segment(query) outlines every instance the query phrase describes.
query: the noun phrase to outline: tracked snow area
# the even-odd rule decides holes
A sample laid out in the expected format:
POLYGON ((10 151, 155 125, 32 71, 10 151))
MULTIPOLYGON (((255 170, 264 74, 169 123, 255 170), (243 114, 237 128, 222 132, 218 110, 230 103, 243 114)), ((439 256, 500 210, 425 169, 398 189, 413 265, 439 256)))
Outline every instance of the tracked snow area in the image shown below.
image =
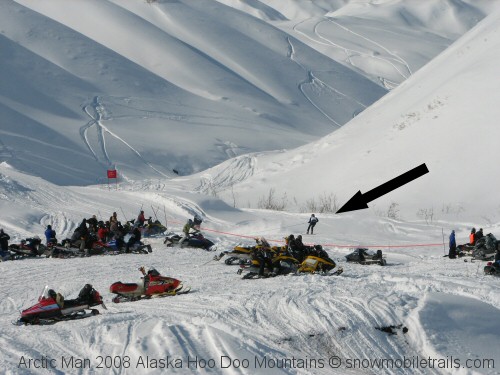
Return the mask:
POLYGON ((168 225, 168 230, 179 233, 187 218, 203 217, 202 232, 217 244, 217 252, 164 246, 162 238, 147 239, 154 251, 147 255, 96 256, 76 259, 30 259, 0 262, 0 373, 5 374, 347 374, 500 374, 499 337, 500 279, 483 275, 484 262, 446 258, 449 231, 456 230, 458 244, 467 242, 471 226, 500 237, 498 151, 500 18, 498 1, 440 0, 195 1, 92 0, 83 2, 18 0, 0 2, 0 225, 11 237, 11 244, 42 232, 51 223, 59 240, 70 236, 78 223, 94 214, 104 221, 116 211, 120 220, 135 218, 141 209, 168 225), (236 274, 237 268, 212 258, 238 244, 253 245, 253 237, 263 236, 276 245, 290 234, 303 234, 305 244, 321 244, 344 271, 340 276, 306 275, 247 280, 236 274), (33 305, 45 284, 71 299, 89 282, 102 294, 108 309, 91 318, 40 326, 13 326, 21 310, 33 305), (142 264, 179 279, 192 288, 190 294, 114 305, 108 288, 114 281, 137 282, 142 264), (373 202, 368 210, 339 215, 319 212, 321 198, 342 204, 358 190, 365 192, 425 161, 431 173, 373 202), (383 250, 388 263, 386 267, 345 263, 345 255, 359 245, 383 250), (256 208, 260 200, 272 191, 287 204, 283 212, 256 208), (120 184, 104 185, 106 168, 118 167, 120 184), (304 235, 312 211, 320 217, 314 235, 304 235), (387 218, 391 202, 398 205, 393 218, 387 218), (425 67, 419 68, 456 40, 454 44, 425 67), (393 325, 395 335, 382 331, 393 325), (174 168, 183 175, 174 179, 174 168))
MULTIPOLYGON (((153 246, 153 253, 146 255, 98 256, 74 259, 34 259, 0 263, 2 279, 8 281, 1 291, 0 320, 2 352, 0 363, 6 374, 80 373, 85 374, 109 373, 111 369, 99 368, 102 355, 130 361, 130 367, 113 367, 112 372, 118 374, 161 374, 170 361, 168 371, 174 373, 299 374, 358 373, 454 373, 455 369, 401 368, 373 364, 374 368, 366 368, 370 360, 430 357, 438 359, 461 351, 460 359, 498 359, 493 348, 500 344, 498 335, 488 335, 486 340, 463 340, 467 335, 476 335, 475 326, 484 330, 500 316, 500 279, 482 276, 483 262, 452 261, 443 257, 441 226, 394 221, 370 215, 357 221, 330 214, 322 214, 314 236, 304 236, 306 243, 321 243, 344 270, 343 275, 326 277, 317 275, 284 276, 271 279, 243 280, 236 273, 237 267, 212 260, 213 256, 238 244, 253 244, 251 238, 240 236, 264 236, 277 245, 290 233, 304 233, 308 215, 260 210, 237 210, 216 199, 163 186, 160 192, 154 184, 133 190, 108 190, 106 186, 91 188, 62 188, 17 172, 5 164, 1 166, 2 178, 2 196, 9 196, 12 203, 3 203, 2 225, 15 242, 27 235, 42 232, 46 223, 52 223, 60 239, 69 235, 81 218, 96 214, 106 219, 114 210, 121 217, 133 218, 141 207, 150 215, 155 212, 160 220, 167 219, 169 231, 179 232, 186 218, 196 214, 204 218, 203 232, 219 246, 216 252, 185 248, 166 248, 161 238, 145 240, 153 246), (82 286, 89 282, 101 292, 108 306, 99 316, 46 326, 12 326, 20 310, 33 304, 44 285, 48 285, 69 298, 75 297, 82 286), (137 282, 141 265, 156 267, 162 274, 177 278, 193 288, 187 295, 113 305, 108 288, 114 281, 137 282), (405 248, 384 248, 388 263, 385 267, 347 264, 344 257, 350 250, 342 245, 409 246, 405 248), (487 321, 474 323, 460 335, 459 325, 477 307, 488 313, 487 321), (56 368, 25 370, 22 359, 56 359, 56 368), (391 335, 376 329, 390 325, 407 327, 410 332, 391 335), (195 367, 195 357, 201 360, 214 360, 214 369, 195 367), (235 368, 235 362, 229 364, 229 359, 248 360, 248 368, 235 368), (90 368, 76 369, 83 359, 90 359, 90 368), (15 218, 18 223, 31 223, 23 228, 12 224, 15 218), (271 368, 286 360, 285 368, 271 368), (412 246, 418 244, 432 244, 428 247, 412 246)), ((458 243, 465 242, 468 228, 464 226, 457 236, 458 243)), ((477 373, 496 374, 498 369, 479 368, 477 373)), ((455 223, 441 223, 447 232, 455 223)), ((499 231, 497 225, 486 230, 499 231)))

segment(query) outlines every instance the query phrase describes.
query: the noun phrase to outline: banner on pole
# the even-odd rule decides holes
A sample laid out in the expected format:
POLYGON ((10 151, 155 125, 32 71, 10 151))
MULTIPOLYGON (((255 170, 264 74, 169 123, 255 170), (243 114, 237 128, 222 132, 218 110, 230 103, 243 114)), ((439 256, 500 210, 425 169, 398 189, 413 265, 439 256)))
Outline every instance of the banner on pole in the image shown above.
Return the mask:
POLYGON ((117 177, 117 171, 115 170, 107 170, 107 178, 110 179, 116 179, 117 177))

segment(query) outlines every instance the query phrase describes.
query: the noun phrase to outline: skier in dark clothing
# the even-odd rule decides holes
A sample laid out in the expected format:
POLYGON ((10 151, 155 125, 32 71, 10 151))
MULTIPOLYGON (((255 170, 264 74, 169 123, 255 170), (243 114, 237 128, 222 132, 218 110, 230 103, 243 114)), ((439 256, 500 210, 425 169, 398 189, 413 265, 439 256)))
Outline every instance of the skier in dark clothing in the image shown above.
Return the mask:
POLYGON ((457 255, 456 248, 455 232, 453 229, 452 231, 449 238, 449 253, 448 255, 450 259, 455 259, 457 255))
POLYGON ((47 245, 52 242, 53 242, 57 243, 56 236, 56 232, 52 229, 51 225, 47 225, 47 227, 45 233, 46 241, 47 245))
POLYGON ((309 220, 309 225, 307 229, 307 233, 308 235, 310 230, 311 234, 313 234, 314 227, 317 223, 319 221, 317 217, 315 217, 315 214, 312 214, 309 220))

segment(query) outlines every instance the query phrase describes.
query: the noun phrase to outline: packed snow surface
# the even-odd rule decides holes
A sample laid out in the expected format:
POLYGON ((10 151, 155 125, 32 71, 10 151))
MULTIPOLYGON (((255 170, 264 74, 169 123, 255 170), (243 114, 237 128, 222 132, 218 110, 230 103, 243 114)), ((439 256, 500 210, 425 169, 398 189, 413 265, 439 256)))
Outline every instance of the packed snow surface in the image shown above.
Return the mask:
POLYGON ((499 374, 500 278, 482 274, 485 262, 446 258, 449 232, 456 230, 458 244, 466 243, 472 226, 500 236, 498 153, 500 2, 485 0, 403 0, 191 1, 93 0, 84 2, 19 0, 0 2, 0 183, 0 225, 11 237, 11 243, 42 233, 50 223, 61 240, 70 236, 82 219, 95 215, 105 221, 116 211, 120 220, 134 219, 141 209, 178 234, 188 218, 203 217, 202 232, 218 246, 216 252, 165 246, 162 238, 147 239, 153 253, 66 259, 39 258, 0 262, 3 286, 0 290, 0 365, 4 374, 333 374, 499 374), (236 269, 212 258, 238 244, 251 245, 261 235, 277 246, 290 233, 303 235, 305 244, 320 244, 344 271, 340 276, 298 275, 243 281, 236 269), (101 293, 108 308, 95 317, 40 326, 15 326, 21 310, 34 304, 45 284, 71 299, 89 282, 101 293), (137 282, 142 264, 181 281, 192 289, 189 294, 113 305, 108 287, 115 281, 137 282), (332 211, 360 189, 363 193, 424 162, 430 173, 368 205, 371 209, 336 215, 332 211), (384 250, 387 266, 347 264, 344 257, 359 245, 384 250), (320 217, 314 235, 304 235, 311 212, 320 217), (106 184, 106 168, 118 168, 119 184, 106 184), (266 197, 283 211, 264 209, 266 197))

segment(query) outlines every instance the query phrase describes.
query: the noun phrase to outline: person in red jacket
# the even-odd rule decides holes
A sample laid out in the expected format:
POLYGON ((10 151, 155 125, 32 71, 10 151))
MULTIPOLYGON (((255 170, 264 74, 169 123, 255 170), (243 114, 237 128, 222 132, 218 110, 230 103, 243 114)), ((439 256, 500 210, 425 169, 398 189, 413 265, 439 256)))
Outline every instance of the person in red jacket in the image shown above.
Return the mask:
POLYGON ((145 211, 141 210, 139 215, 138 216, 137 221, 138 225, 142 227, 143 225, 144 227, 144 223, 146 220, 144 214, 144 212, 145 211))
POLYGON ((98 231, 97 230, 97 235, 98 239, 102 242, 106 242, 109 232, 108 228, 105 227, 107 226, 101 225, 100 224, 98 231))
POLYGON ((475 235, 476 231, 475 228, 472 228, 471 232, 469 236, 470 241, 470 245, 475 245, 475 235))

